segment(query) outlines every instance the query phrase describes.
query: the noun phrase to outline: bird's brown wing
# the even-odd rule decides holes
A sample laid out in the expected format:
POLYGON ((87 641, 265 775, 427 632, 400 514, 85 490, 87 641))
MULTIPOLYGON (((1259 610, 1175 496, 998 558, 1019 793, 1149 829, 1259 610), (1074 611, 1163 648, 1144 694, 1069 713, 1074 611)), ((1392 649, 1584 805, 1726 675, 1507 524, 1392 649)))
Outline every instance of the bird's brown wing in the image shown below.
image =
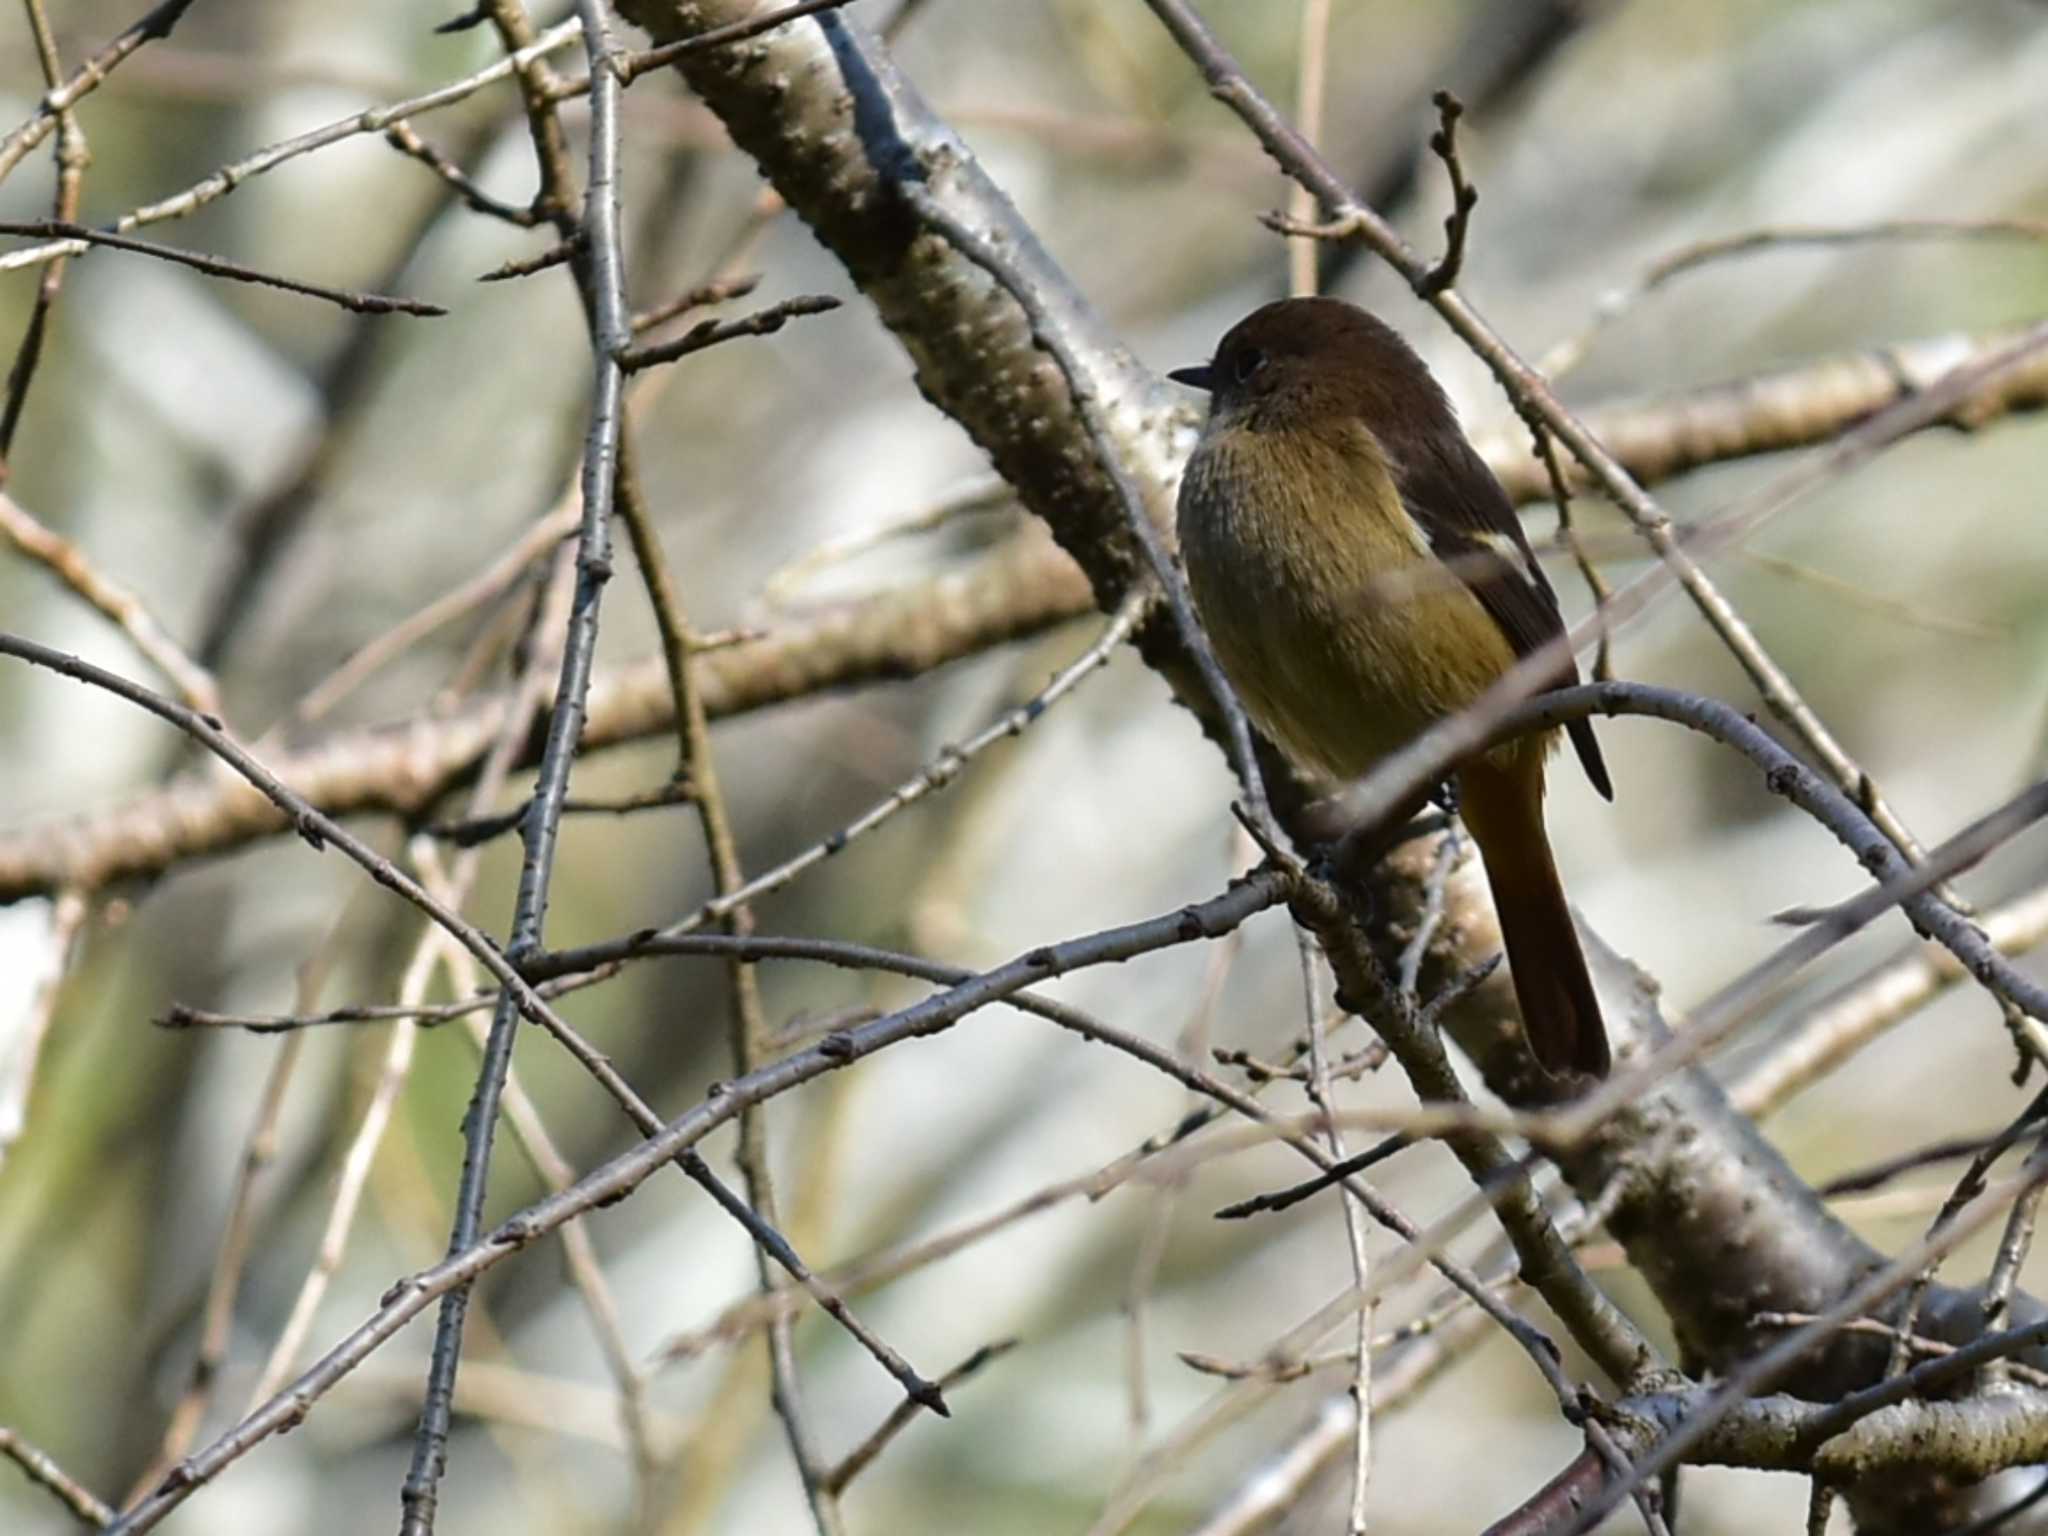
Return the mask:
MULTIPOLYGON (((1456 430, 1419 435, 1396 450, 1395 460, 1402 497, 1429 539, 1435 555, 1459 575, 1503 632, 1518 658, 1538 650, 1565 633, 1559 604, 1506 493, 1477 453, 1456 430)), ((1613 799, 1613 788, 1589 720, 1581 718, 1567 724, 1571 742, 1590 781, 1603 798, 1613 799)), ((1569 687, 1579 681, 1575 663, 1566 652, 1547 687, 1569 687)))

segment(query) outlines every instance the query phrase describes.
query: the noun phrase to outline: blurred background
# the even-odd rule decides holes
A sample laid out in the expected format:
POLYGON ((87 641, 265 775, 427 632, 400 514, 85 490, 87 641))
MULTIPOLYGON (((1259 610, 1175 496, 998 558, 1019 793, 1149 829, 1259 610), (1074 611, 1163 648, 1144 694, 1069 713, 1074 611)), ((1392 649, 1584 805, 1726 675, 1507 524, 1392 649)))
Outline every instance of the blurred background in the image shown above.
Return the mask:
MULTIPOLYGON (((310 281, 432 299, 446 318, 372 317, 107 250, 73 263, 8 461, 7 495, 122 583, 216 673, 233 728, 282 746, 446 710, 465 665, 500 653, 535 598, 528 579, 409 647, 317 722, 295 706, 357 649, 499 559, 572 488, 590 377, 581 313, 563 271, 479 284, 550 240, 474 213, 419 163, 364 134, 286 164, 151 236, 310 281)), ((1323 148, 1425 251, 1437 248, 1449 193, 1423 145, 1439 85, 1465 96, 1464 163, 1481 193, 1461 287, 1526 357, 1585 343, 1560 389, 1574 405, 1647 400, 1891 343, 1992 334, 2048 310, 2048 241, 1978 234, 1764 250, 1685 272, 1587 330, 1661 258, 1701 240, 1785 225, 2048 219, 2048 10, 2028 0, 1703 0, 1694 4, 1333 0, 1323 148)), ((1079 1184, 1185 1113, 1175 1084, 1030 1019, 996 1009, 775 1102, 768 1121, 788 1225, 819 1269, 960 1228, 1047 1191, 1041 1208, 857 1298, 860 1313, 931 1375, 999 1339, 1018 1346, 950 1394, 955 1418, 915 1422, 846 1496, 852 1531, 1191 1531, 1342 1387, 1341 1370, 1251 1394, 1183 1365, 1179 1351, 1246 1361, 1351 1281, 1335 1205, 1218 1224, 1215 1208, 1299 1176, 1270 1146, 1088 1197, 1079 1184), (1147 1451, 1187 1445, 1155 1482, 1147 1451)), ((153 1461, 188 1385, 251 1126, 275 1122, 202 1444, 242 1412, 314 1262, 346 1156, 394 1051, 388 1022, 277 1037, 153 1029, 166 1006, 292 1013, 308 957, 320 956, 317 1007, 394 1000, 419 924, 343 860, 280 839, 94 898, 0 1167, 0 1418, 116 1502, 153 1461)), ((847 304, 670 368, 640 415, 641 467, 692 624, 763 629, 969 561, 1015 531, 1001 503, 791 570, 804 557, 957 501, 989 478, 974 445, 916 394, 905 355, 800 223, 761 211, 759 175, 670 75, 651 75, 624 99, 631 296, 650 307, 738 262, 762 284, 729 311, 813 292, 847 304)), ((1937 841, 2042 773, 2048 710, 2048 429, 2025 415, 1913 438, 1781 514, 1710 567, 1775 656, 1924 841, 1937 841)), ((1284 244, 1255 220, 1288 190, 1136 0, 928 0, 900 19, 894 54, 1139 356, 1159 370, 1201 359, 1233 319, 1286 285, 1284 244)), ((957 781, 757 907, 763 931, 851 938, 970 966, 1211 895, 1242 862, 1226 768, 1158 679, 1127 654, 957 781)), ((1592 928, 1660 980, 1673 1018, 1777 944, 1771 913, 1855 890, 1853 860, 1702 737, 1623 720, 1604 727, 1618 803, 1556 774, 1550 816, 1567 883, 1592 928)), ((436 38, 431 7, 197 4, 79 107, 91 150, 80 219, 104 224, 293 133, 475 73, 499 55, 487 28, 436 38)), ((745 1237, 692 1186, 666 1175, 587 1224, 636 1363, 683 1335, 703 1346, 649 1374, 649 1438, 673 1466, 646 1489, 648 1530, 785 1533, 809 1529, 753 1335, 703 1337, 756 1283, 745 1237)), ((440 1529, 460 1534, 635 1530, 636 1478, 590 1313, 550 1242, 495 1270, 478 1293, 440 1529)), ((1101 631, 1097 616, 918 675, 721 723, 713 742, 750 872, 802 851, 1036 689, 1101 631)), ((2025 1102, 1995 1007, 1964 990, 1940 998, 1774 1115, 1771 1136, 1815 1183, 1925 1142, 1993 1129, 2025 1102)), ((1471 1530, 1514 1505, 1578 1448, 1519 1350, 1488 1335, 1376 1424, 1375 1530, 1471 1530)), ((336 1534, 392 1527, 431 1334, 416 1322, 286 1436, 242 1460, 163 1529, 336 1534)), ((458 1025, 419 1034, 301 1366, 444 1248, 476 1048, 458 1025)), ((123 703, 13 664, 0 669, 0 839, 119 807, 186 762, 172 733, 123 703)), ((1291 925, 1269 912, 1228 945, 1178 949, 1047 989, 1147 1037, 1283 1057, 1304 1013, 1291 925)), ((697 820, 685 807, 568 824, 547 937, 564 946, 675 918, 711 893, 697 820)), ((730 1073, 723 969, 667 959, 566 1000, 565 1012, 668 1115, 730 1073)), ((1514 440, 1513 414, 1478 362, 1371 260, 1325 257, 1334 291, 1378 309, 1439 369, 1476 436, 1514 440)), ((808 1310, 795 1336, 818 1436, 838 1456, 889 1412, 895 1388, 835 1327, 808 1310)), ((414 126, 496 196, 524 205, 535 171, 516 91, 503 81, 414 126)), ((35 563, 0 550, 0 625, 154 683, 123 637, 35 563)), ((1616 639, 1617 674, 1758 703, 1691 607, 1671 597, 1616 639)), ((522 1039, 518 1069, 563 1158, 580 1172, 632 1142, 616 1114, 547 1040, 522 1039)), ((51 971, 56 907, 39 897, 0 907, 0 1064, 21 1057, 51 971)), ((771 1021, 797 1030, 920 995, 910 983, 776 964, 760 973, 771 1021)), ((1806 1485, 1758 1474, 1689 1472, 1688 1533, 1797 1528, 1806 1485)), ((1278 101, 1294 99, 1301 6, 1212 0, 1206 12, 1278 101)), ((1895 915, 1809 973, 1729 1054, 1737 1068, 1821 996, 1908 942, 1895 915)), ((1950 1175, 1937 1167, 1841 1207, 1888 1251, 1923 1231, 1950 1175)), ((576 796, 627 796, 667 779, 676 747, 662 734, 579 764, 576 796)), ((1391 1200, 1424 1221, 1467 1191, 1450 1157, 1425 1146, 1377 1175, 1391 1200)), ((1778 457, 1696 471, 1659 492, 1678 517, 1710 516, 1784 468, 1778 457)), ((601 668, 649 655, 657 636, 625 555, 605 608, 601 668)), ((0 15, 0 127, 28 118, 44 88, 26 22, 0 15)), ((136 5, 74 0, 51 13, 66 72, 134 20, 136 5)), ((1965 892, 1990 903, 2048 880, 2038 835, 1970 874, 1965 892)), ((56 1533, 76 1523, 11 1468, 0 1471, 0 1530, 56 1533)), ((0 184, 0 219, 46 219, 55 182, 48 144, 0 184)), ((503 933, 518 855, 508 838, 486 851, 470 915, 503 933)), ((1620 516, 1589 501, 1579 526, 1616 583, 1643 564, 1620 516)), ((0 342, 27 326, 41 269, 0 270, 0 342)), ((494 1218, 544 1191, 509 1141, 491 1186, 494 1218)), ((1600 1280, 1660 1331, 1655 1301, 1612 1260, 1600 1280)), ((1389 1329, 1434 1305, 1422 1285, 1382 1309, 1389 1329)), ((1357 1104, 1409 1102, 1392 1074, 1354 1089, 1357 1104)), ((1552 573, 1574 617, 1590 598, 1562 559, 1552 573)), ((393 854, 404 834, 387 818, 359 826, 393 854)), ((856 0, 852 15, 890 24, 893 0, 856 0)), ((1317 1500, 1285 1529, 1334 1528, 1317 1500)))

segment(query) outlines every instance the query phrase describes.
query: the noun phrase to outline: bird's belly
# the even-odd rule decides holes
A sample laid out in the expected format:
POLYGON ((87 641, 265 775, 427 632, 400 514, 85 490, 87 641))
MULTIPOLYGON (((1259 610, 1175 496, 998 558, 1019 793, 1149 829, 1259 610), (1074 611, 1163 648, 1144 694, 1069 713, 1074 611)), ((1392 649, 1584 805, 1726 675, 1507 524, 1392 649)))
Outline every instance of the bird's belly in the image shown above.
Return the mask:
POLYGON ((1513 663, 1512 649, 1498 627, 1457 575, 1408 541, 1397 523, 1373 530, 1352 522, 1338 550, 1308 539, 1270 538, 1272 518, 1255 529, 1230 525, 1230 508, 1206 515, 1183 519, 1182 535, 1191 590, 1220 662, 1256 723, 1302 765, 1341 778, 1357 777, 1440 719, 1469 705, 1513 663))

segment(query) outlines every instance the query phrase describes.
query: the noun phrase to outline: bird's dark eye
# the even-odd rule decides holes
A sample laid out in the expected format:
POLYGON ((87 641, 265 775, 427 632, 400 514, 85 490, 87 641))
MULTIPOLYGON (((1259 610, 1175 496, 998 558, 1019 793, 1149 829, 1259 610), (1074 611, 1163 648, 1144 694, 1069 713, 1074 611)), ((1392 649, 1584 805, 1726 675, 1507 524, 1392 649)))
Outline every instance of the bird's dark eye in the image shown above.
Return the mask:
POLYGON ((1265 353, 1256 347, 1247 347, 1238 352, 1232 364, 1232 373, 1234 381, 1241 384, 1250 380, 1266 365, 1268 359, 1265 353))

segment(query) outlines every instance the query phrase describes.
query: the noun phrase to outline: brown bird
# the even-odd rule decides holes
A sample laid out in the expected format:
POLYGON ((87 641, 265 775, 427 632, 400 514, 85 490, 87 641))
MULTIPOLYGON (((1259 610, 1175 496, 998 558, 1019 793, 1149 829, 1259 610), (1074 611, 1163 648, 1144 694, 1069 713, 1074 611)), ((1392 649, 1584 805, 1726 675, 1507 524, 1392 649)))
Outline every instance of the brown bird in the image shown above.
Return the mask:
MULTIPOLYGON (((1309 297, 1266 304, 1228 331, 1208 364, 1169 375, 1212 396, 1211 412, 1181 482, 1178 528, 1190 589, 1219 660, 1255 721, 1298 763, 1341 779, 1354 778, 1446 716, 1468 707, 1518 660, 1564 633, 1558 603, 1504 490, 1463 434, 1448 398, 1417 354, 1378 318, 1342 301, 1309 297)), ((1530 1049, 1546 1072, 1604 1075, 1611 1059, 1602 1018, 1543 824, 1544 763, 1559 734, 1552 730, 1506 742, 1456 768, 1459 808, 1485 862, 1530 1049)), ((1577 755, 1595 789, 1611 800, 1612 787, 1588 721, 1568 725, 1577 755)), ((1563 647, 1545 688, 1570 687, 1579 677, 1563 647)))

